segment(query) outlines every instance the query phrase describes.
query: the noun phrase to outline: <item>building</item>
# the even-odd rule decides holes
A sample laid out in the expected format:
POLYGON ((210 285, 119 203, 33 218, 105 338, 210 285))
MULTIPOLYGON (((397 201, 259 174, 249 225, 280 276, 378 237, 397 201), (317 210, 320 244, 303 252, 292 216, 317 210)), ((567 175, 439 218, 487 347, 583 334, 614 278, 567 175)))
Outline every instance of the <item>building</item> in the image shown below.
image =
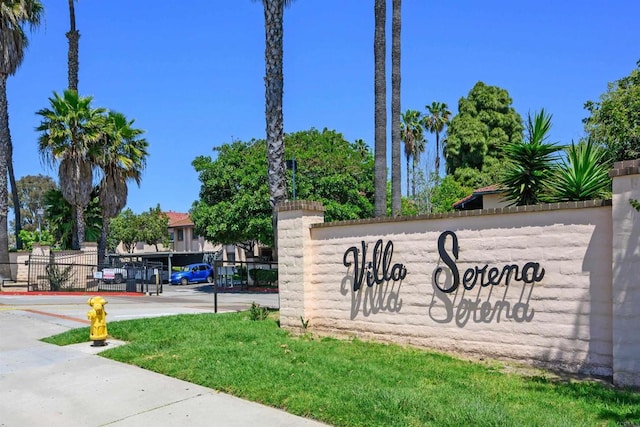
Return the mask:
MULTIPOLYGON (((233 263, 237 261, 244 262, 252 257, 240 246, 233 244, 224 245, 220 244, 214 244, 208 241, 202 236, 197 235, 195 231, 195 226, 188 213, 168 211, 164 213, 169 217, 168 229, 169 239, 169 243, 168 248, 161 244, 157 246, 147 244, 144 242, 138 242, 135 247, 133 254, 148 254, 167 253, 188 255, 189 254, 215 254, 215 259, 227 262, 233 263)), ((268 248, 256 245, 253 252, 253 258, 258 258, 266 260, 271 260, 271 248, 268 248)), ((127 255, 121 243, 116 250, 116 255, 127 255)), ((192 257, 188 257, 189 262, 197 262, 192 260, 192 257)))
POLYGON ((164 213, 169 217, 169 226, 168 230, 170 239, 169 249, 175 252, 211 252, 221 250, 220 245, 214 245, 206 241, 202 236, 198 236, 195 232, 195 225, 191 220, 188 213, 184 213, 169 211, 164 213))
POLYGON ((508 202, 504 200, 504 195, 502 191, 500 191, 499 186, 494 184, 492 185, 474 190, 472 194, 454 203, 453 206, 454 210, 464 210, 487 209, 504 208, 508 206, 508 202))

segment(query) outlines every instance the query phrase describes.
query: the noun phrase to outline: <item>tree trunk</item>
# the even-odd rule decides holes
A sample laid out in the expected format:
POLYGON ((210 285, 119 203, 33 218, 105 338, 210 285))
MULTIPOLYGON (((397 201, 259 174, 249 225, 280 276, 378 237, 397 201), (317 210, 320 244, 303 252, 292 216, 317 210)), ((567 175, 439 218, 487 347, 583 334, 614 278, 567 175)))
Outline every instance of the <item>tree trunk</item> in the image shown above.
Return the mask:
POLYGON ((85 240, 86 228, 84 214, 84 206, 80 205, 81 204, 76 204, 74 208, 76 212, 77 237, 75 245, 73 249, 77 250, 81 249, 81 245, 85 240))
POLYGON ((75 19, 74 0, 68 0, 70 16, 70 31, 65 34, 68 39, 69 48, 68 51, 68 89, 78 92, 79 68, 79 40, 80 36, 79 31, 76 30, 75 19))
POLYGON ((397 216, 401 215, 401 138, 400 132, 401 108, 401 64, 400 60, 401 54, 401 0, 393 0, 392 19, 392 90, 391 123, 392 133, 391 137, 392 143, 392 210, 393 216, 397 216))
POLYGON ((7 164, 9 179, 11 187, 11 192, 14 208, 14 216, 15 224, 14 228, 16 243, 16 247, 18 250, 22 249, 22 242, 19 235, 22 227, 21 211, 20 206, 20 201, 15 176, 13 165, 13 148, 11 139, 9 135, 7 154, 7 164))
POLYGON ((109 224, 109 218, 106 218, 103 213, 102 222, 102 226, 100 238, 98 244, 98 265, 103 265, 104 263, 106 252, 107 240, 109 224))
POLYGON ((286 199, 286 189, 284 151, 283 126, 283 26, 284 0, 264 0, 265 34, 265 105, 266 135, 268 170, 268 178, 274 238, 274 245, 273 250, 274 256, 277 260, 277 205, 286 199))
POLYGON ((60 187, 63 197, 72 207, 75 223, 77 227, 72 246, 73 249, 80 249, 80 245, 85 241, 85 226, 84 211, 88 205, 91 199, 93 172, 93 165, 78 155, 74 158, 66 158, 61 161, 59 168, 59 177, 60 187))
POLYGON ((410 168, 410 158, 408 155, 406 158, 406 174, 407 172, 406 179, 406 193, 407 197, 411 194, 410 191, 410 175, 411 177, 410 168))
POLYGON ((412 195, 415 199, 416 193, 416 174, 415 169, 416 171, 416 166, 417 162, 415 158, 414 158, 412 162, 412 195))
POLYGON ((8 232, 8 184, 7 180, 8 172, 8 156, 10 140, 10 134, 8 114, 8 107, 6 89, 6 84, 8 75, 4 73, 0 73, 0 279, 11 279, 10 261, 8 249, 9 249, 8 232))
POLYGON ((435 168, 436 176, 439 177, 440 163, 440 151, 439 136, 439 132, 436 130, 435 134, 436 138, 436 149, 435 168))
POLYGON ((374 150, 375 164, 375 175, 374 180, 375 194, 374 213, 376 217, 381 217, 386 216, 386 206, 387 158, 386 151, 387 145, 386 124, 387 120, 386 113, 386 70, 385 66, 386 56, 386 37, 385 33, 386 17, 386 0, 375 0, 375 4, 374 8, 375 16, 374 50, 374 82, 375 116, 374 122, 375 132, 374 136, 375 142, 374 150))

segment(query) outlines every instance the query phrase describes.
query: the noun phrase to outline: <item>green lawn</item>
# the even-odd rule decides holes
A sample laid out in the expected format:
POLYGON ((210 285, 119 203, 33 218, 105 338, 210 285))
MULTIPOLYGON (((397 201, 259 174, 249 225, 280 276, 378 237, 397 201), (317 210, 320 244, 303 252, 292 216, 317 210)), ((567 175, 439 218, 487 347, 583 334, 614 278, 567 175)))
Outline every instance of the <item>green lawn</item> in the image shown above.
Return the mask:
MULTIPOLYGON (((579 381, 560 381, 550 374, 541 373, 531 376, 504 373, 502 362, 477 363, 417 349, 352 340, 291 336, 278 326, 273 314, 265 321, 251 321, 248 311, 243 313, 186 315, 134 320, 109 323, 109 336, 131 343, 102 352, 103 356, 286 410, 291 413, 312 418, 337 426, 553 426, 640 425, 640 392, 621 390, 595 382, 579 381)), ((81 328, 44 340, 61 345, 88 341, 88 328, 81 328)))

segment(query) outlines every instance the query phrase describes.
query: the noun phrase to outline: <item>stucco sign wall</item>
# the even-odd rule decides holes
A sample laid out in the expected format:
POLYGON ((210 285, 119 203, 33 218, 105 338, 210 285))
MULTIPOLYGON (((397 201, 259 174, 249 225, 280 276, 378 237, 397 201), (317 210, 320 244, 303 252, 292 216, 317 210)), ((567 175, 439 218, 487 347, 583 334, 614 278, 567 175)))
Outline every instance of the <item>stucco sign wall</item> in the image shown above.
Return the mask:
MULTIPOLYGON (((640 338, 617 327, 620 322, 640 321, 640 290, 637 281, 622 278, 640 276, 639 262, 619 267, 618 260, 639 255, 637 249, 624 240, 625 244, 614 244, 616 229, 638 237, 640 228, 633 209, 619 210, 609 201, 595 201, 415 217, 324 223, 322 205, 312 202, 298 201, 279 206, 279 257, 280 323, 285 328, 299 328, 303 319, 316 333, 353 336, 452 351, 526 360, 568 370, 612 376, 620 384, 640 384, 640 369, 634 348, 640 348, 640 338), (619 297, 613 281, 619 275, 617 283, 624 284, 625 299, 619 297)), ((624 181, 625 197, 640 196, 640 185, 624 181)), ((632 181, 638 176, 627 174, 619 178, 632 181)))

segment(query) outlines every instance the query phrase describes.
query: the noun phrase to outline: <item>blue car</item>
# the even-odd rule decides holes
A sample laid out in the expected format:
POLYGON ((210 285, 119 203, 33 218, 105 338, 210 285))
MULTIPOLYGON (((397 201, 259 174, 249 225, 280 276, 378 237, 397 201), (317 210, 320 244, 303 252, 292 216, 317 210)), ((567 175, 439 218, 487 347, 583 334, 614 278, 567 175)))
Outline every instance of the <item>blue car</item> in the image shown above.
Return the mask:
POLYGON ((197 264, 192 264, 182 267, 180 271, 174 272, 171 275, 170 283, 173 285, 186 285, 190 283, 200 283, 204 282, 213 283, 213 270, 210 264, 204 263, 195 263, 197 264))

